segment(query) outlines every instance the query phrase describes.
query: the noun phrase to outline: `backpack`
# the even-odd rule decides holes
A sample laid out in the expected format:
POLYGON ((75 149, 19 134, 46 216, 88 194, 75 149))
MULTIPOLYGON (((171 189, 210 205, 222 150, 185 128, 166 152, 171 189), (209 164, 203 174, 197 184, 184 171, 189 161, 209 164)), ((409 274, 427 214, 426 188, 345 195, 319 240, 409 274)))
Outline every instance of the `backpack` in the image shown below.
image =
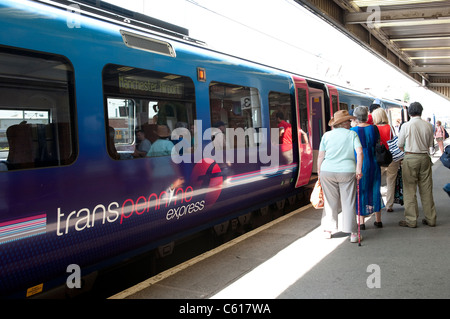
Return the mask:
POLYGON ((447 145, 443 153, 440 158, 440 159, 444 166, 450 169, 450 145, 447 145))

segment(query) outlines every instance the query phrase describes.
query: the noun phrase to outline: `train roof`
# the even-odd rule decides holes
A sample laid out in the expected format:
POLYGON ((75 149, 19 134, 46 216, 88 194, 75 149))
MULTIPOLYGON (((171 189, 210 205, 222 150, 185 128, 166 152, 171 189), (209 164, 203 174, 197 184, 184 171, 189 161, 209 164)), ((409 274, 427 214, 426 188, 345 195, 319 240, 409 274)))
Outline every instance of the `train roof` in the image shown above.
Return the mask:
MULTIPOLYGON (((121 34, 126 45, 140 49, 146 50, 148 47, 138 47, 132 43, 137 43, 148 46, 150 51, 157 46, 159 50, 166 50, 161 54, 171 55, 175 55, 170 47, 162 49, 166 44, 162 42, 154 41, 150 41, 154 37, 157 39, 164 39, 168 40, 167 44, 184 43, 191 46, 190 52, 196 54, 203 55, 208 52, 208 58, 217 58, 217 60, 226 56, 228 61, 243 67, 242 61, 249 63, 248 67, 252 66, 257 67, 269 73, 287 76, 299 76, 309 81, 318 82, 334 86, 344 93, 354 93, 369 99, 376 99, 365 92, 363 92, 338 85, 323 79, 319 79, 261 63, 208 48, 206 42, 196 39, 190 37, 188 29, 136 12, 99 0, 27 0, 29 1, 47 5, 68 11, 73 8, 74 12, 85 16, 121 27, 121 34)), ((389 104, 397 104, 396 102, 390 101, 389 104)), ((181 46, 176 49, 181 49, 181 46)))
MULTIPOLYGON (((308 76, 254 61, 230 54, 209 48, 206 42, 190 37, 188 29, 136 12, 98 0, 27 0, 34 2, 48 5, 69 11, 72 7, 74 13, 78 13, 88 17, 117 25, 133 32, 131 33, 121 32, 125 43, 127 44, 126 38, 136 42, 145 43, 133 37, 134 31, 141 36, 153 36, 163 39, 172 40, 177 43, 184 43, 192 46, 192 51, 201 54, 201 51, 196 51, 195 47, 206 50, 213 56, 226 56, 229 61, 235 61, 242 66, 242 60, 271 73, 277 72, 288 76, 296 75, 310 81, 315 81, 332 85, 337 87, 337 85, 322 79, 318 79, 308 76)), ((166 54, 171 55, 170 50, 166 54)))
POLYGON ((32 1, 42 3, 60 8, 69 9, 76 13, 80 13, 97 19, 114 23, 131 28, 157 34, 161 36, 170 37, 178 40, 190 42, 199 45, 205 45, 205 42, 189 37, 189 30, 186 28, 160 20, 138 12, 133 11, 114 5, 110 3, 98 0, 30 0, 32 1))

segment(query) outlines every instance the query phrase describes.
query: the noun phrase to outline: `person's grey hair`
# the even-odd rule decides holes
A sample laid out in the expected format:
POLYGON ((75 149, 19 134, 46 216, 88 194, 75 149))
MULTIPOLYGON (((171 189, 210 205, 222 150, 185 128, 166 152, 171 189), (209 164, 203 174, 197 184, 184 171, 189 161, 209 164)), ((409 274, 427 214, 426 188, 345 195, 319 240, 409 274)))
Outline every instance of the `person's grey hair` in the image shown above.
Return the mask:
POLYGON ((355 116, 357 121, 360 122, 367 122, 368 118, 368 108, 364 106, 359 106, 357 107, 356 107, 353 113, 353 116, 355 116))

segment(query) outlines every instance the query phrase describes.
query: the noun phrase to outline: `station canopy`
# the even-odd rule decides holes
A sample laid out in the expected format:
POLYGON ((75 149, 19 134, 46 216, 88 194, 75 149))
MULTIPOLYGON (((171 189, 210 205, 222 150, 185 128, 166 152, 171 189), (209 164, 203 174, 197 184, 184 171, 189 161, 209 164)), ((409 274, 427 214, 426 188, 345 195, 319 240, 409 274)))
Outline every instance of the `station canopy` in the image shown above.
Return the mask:
POLYGON ((351 37, 408 75, 416 81, 450 100, 450 0, 294 0, 298 3, 310 9, 346 33, 351 37))

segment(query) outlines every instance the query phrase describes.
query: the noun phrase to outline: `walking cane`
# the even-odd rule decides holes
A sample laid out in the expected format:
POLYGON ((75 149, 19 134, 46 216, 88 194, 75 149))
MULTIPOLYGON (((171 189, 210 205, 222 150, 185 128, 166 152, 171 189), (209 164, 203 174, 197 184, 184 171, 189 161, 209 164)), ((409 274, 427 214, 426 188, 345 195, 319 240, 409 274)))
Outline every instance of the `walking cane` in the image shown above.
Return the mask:
POLYGON ((358 246, 361 246, 361 240, 360 223, 360 195, 359 184, 359 180, 357 180, 357 201, 358 219, 358 246))

